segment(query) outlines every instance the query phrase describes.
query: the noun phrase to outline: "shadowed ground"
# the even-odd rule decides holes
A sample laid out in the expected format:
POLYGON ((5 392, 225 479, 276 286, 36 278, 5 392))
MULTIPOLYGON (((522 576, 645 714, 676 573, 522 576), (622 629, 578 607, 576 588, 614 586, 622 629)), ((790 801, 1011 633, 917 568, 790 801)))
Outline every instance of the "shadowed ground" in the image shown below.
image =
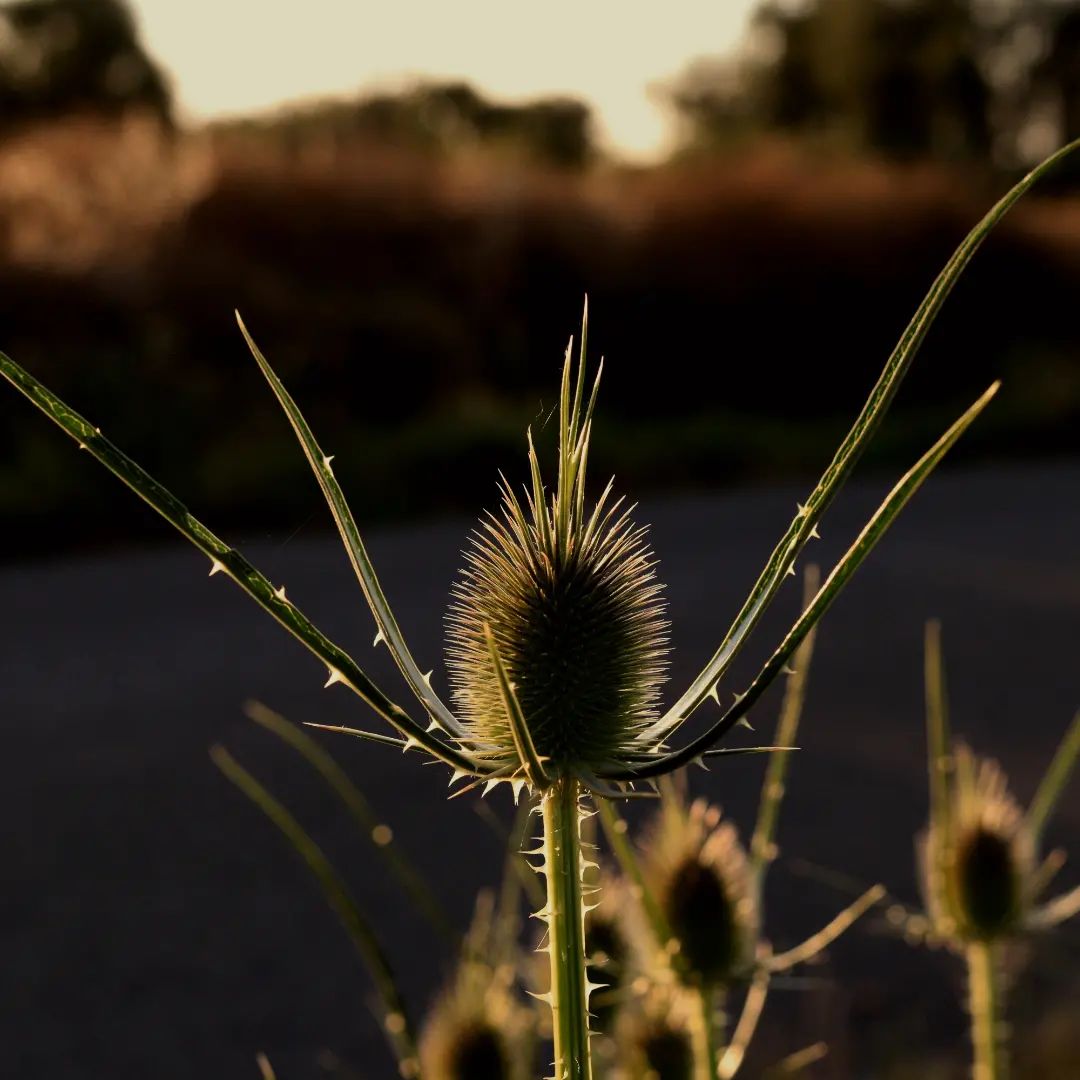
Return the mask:
MULTIPOLYGON (((273 830, 213 768, 205 751, 220 740, 290 805, 340 864, 380 929, 417 1008, 442 980, 448 955, 385 878, 380 864, 302 763, 241 715, 242 701, 256 697, 296 720, 369 723, 362 706, 340 687, 323 692, 324 672, 307 654, 193 551, 164 547, 150 553, 8 567, 0 571, 5 616, 0 657, 2 867, 0 898, 0 1042, 9 1075, 23 1077, 255 1077, 254 1054, 265 1049, 283 1078, 317 1077, 334 1058, 375 1080, 393 1073, 370 1009, 369 985, 321 897, 273 830)), ((1080 700, 1080 464, 951 473, 932 479, 823 623, 800 744, 779 831, 782 854, 849 875, 852 889, 881 878, 901 901, 916 905, 911 840, 926 811, 920 646, 925 617, 942 617, 955 729, 1004 762, 1024 802, 1080 700)), ((879 917, 835 948, 828 968, 776 995, 769 1061, 823 1035, 835 1045, 827 1075, 854 1075, 859 1064, 930 1038, 946 1049, 963 1039, 958 966, 946 957, 914 952, 886 933, 879 917)), ((805 491, 659 500, 644 507, 673 610, 676 684, 684 684, 708 655, 805 491)), ((476 887, 497 880, 501 842, 474 810, 474 795, 446 803, 446 770, 377 746, 328 737, 328 744, 393 827, 398 843, 415 858, 458 923, 465 924, 476 887)), ((406 706, 384 651, 370 648, 374 628, 335 539, 229 537, 406 706)), ((371 553, 421 664, 438 665, 447 594, 470 523, 463 519, 371 535, 371 553)), ((851 895, 821 875, 779 867, 770 882, 768 929, 780 947, 815 928, 851 895)), ((763 764, 735 760, 691 779, 747 828, 763 764)), ((851 488, 826 518, 814 556, 829 566, 885 490, 869 483, 851 488)), ((1076 1000, 1080 936, 1072 929, 1016 1001, 1076 1000)), ((797 588, 789 585, 729 684, 739 690, 797 605, 797 588)), ((1080 854, 1080 783, 1074 782, 1049 837, 1080 854)), ((754 714, 761 741, 768 741, 777 700, 772 696, 754 714)), ((501 792, 488 799, 505 819, 510 799, 501 792)), ((1078 880, 1070 865, 1061 885, 1078 880)))

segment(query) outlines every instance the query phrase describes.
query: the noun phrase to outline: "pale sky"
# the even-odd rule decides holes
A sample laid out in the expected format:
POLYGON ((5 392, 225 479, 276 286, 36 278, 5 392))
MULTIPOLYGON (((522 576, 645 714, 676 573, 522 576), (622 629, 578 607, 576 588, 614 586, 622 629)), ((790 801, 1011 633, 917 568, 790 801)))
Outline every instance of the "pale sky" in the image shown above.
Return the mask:
POLYGON ((570 92, 594 104, 602 139, 627 156, 646 157, 662 151, 667 133, 664 113, 647 97, 648 84, 676 75, 691 57, 728 51, 738 42, 755 0, 415 0, 131 0, 147 48, 171 74, 184 116, 195 119, 266 109, 285 100, 351 94, 370 87, 394 87, 410 76, 466 78, 482 91, 511 100, 544 93, 570 92))

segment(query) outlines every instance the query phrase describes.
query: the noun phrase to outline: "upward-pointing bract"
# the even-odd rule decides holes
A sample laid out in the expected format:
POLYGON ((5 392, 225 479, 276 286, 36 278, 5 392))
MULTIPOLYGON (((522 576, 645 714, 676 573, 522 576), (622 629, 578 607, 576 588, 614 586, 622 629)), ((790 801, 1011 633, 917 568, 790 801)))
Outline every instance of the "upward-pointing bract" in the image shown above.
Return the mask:
MULTIPOLYGON (((514 738, 486 633, 489 627, 536 749, 549 772, 593 775, 626 762, 642 732, 654 721, 666 667, 667 622, 653 558, 643 534, 607 488, 587 515, 584 486, 592 401, 579 425, 577 399, 565 426, 559 460, 570 473, 569 508, 563 505, 566 495, 545 490, 530 436, 529 454, 533 480, 525 508, 504 480, 502 515, 488 515, 474 535, 448 618, 448 666, 461 721, 476 742, 499 748, 507 761, 516 757, 514 738)), ((568 350, 563 386, 572 379, 568 350)))

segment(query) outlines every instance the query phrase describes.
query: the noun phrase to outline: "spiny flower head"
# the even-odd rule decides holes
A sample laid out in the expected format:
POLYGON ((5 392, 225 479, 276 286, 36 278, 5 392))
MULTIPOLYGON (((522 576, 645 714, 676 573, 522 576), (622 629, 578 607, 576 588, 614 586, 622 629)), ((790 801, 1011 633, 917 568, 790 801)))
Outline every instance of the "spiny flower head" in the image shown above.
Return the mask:
POLYGON ((986 941, 1006 936, 1020 928, 1034 899, 1036 860, 1035 842, 1022 809, 1008 790, 1006 777, 996 762, 977 757, 963 744, 956 751, 954 786, 942 820, 932 823, 923 842, 923 874, 928 910, 935 929, 945 938, 986 941))
POLYGON ((699 798, 687 808, 680 800, 668 799, 658 812, 643 848, 643 867, 650 892, 657 899, 677 946, 677 969, 686 980, 703 985, 722 985, 743 976, 753 964, 759 933, 759 916, 749 863, 732 823, 721 821, 720 809, 699 798))
POLYGON ((533 1031, 530 1011, 521 1006, 514 994, 515 967, 500 941, 490 897, 483 893, 478 901, 477 912, 453 980, 436 1001, 425 1022, 418 1047, 422 1075, 433 1080, 529 1080, 533 1061, 533 1031))
POLYGON ((545 490, 530 432, 529 453, 532 481, 523 503, 503 478, 501 512, 485 516, 465 555, 466 566, 454 589, 449 616, 447 661, 459 717, 470 738, 495 761, 515 762, 519 756, 492 647, 498 652, 538 755, 550 775, 589 775, 626 763, 657 716, 659 692, 666 674, 667 621, 651 548, 620 500, 612 500, 610 484, 591 509, 586 505, 585 474, 598 377, 587 406, 583 411, 584 331, 575 392, 571 394, 571 361, 568 347, 562 382, 558 478, 552 491, 545 490))

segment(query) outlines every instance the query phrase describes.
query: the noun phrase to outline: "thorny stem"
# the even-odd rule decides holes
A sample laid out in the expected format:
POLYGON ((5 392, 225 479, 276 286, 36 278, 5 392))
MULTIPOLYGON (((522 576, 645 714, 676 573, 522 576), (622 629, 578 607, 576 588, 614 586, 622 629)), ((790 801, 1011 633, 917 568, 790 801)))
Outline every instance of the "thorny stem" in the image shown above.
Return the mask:
POLYGON ((974 1052, 973 1080, 1006 1080, 1008 1073, 1007 1052, 1004 1035, 1003 1003, 997 968, 998 956, 993 943, 974 941, 967 945, 966 956, 968 969, 973 1048, 974 1052))
POLYGON ((591 1080, 588 1001, 589 988, 586 975, 583 890, 582 879, 585 865, 580 836, 580 784, 576 779, 561 777, 548 788, 542 799, 544 866, 547 888, 546 916, 551 979, 549 997, 553 1015, 555 1080, 591 1080))

